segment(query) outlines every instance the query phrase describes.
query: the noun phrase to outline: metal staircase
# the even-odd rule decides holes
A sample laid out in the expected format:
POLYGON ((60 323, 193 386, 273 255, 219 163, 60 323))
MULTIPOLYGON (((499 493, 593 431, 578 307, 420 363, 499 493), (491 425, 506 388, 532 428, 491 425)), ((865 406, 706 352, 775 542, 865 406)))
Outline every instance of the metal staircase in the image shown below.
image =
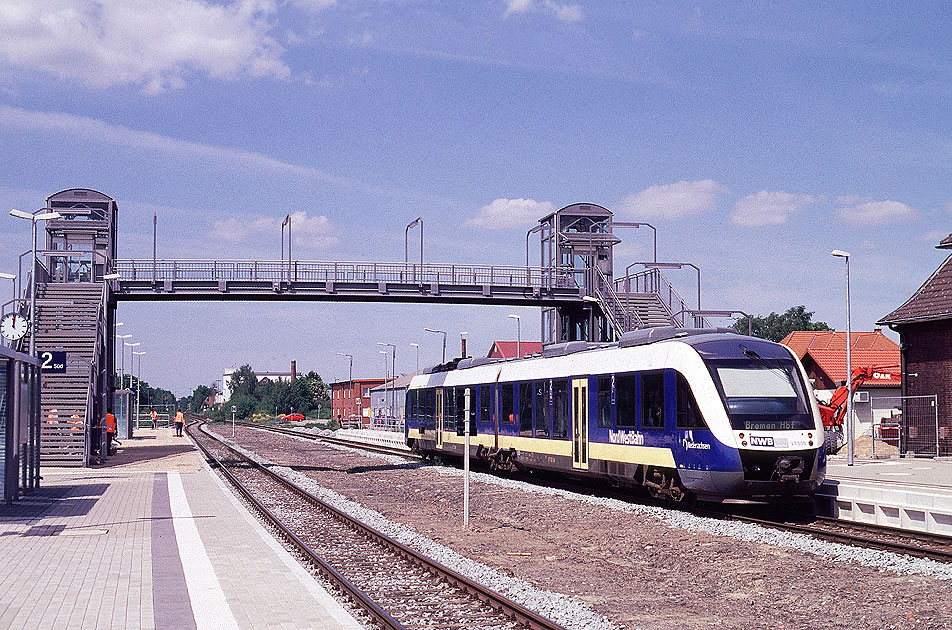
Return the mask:
POLYGON ((38 356, 43 359, 43 351, 65 351, 67 356, 66 373, 43 373, 41 384, 42 429, 41 436, 41 464, 45 466, 83 466, 88 463, 90 454, 89 434, 105 411, 98 408, 97 383, 98 375, 104 371, 103 360, 106 355, 105 322, 105 285, 101 283, 48 283, 37 285, 36 346, 38 356))

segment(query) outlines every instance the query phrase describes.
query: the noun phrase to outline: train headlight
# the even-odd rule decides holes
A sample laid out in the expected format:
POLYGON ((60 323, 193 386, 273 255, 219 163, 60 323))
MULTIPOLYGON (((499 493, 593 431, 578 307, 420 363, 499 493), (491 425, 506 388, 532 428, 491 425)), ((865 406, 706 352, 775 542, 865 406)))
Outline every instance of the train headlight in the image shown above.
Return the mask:
POLYGON ((747 442, 746 441, 742 441, 742 446, 746 447, 747 446, 747 442))
POLYGON ((738 437, 743 440, 744 438, 744 433, 740 433, 739 432, 738 437))

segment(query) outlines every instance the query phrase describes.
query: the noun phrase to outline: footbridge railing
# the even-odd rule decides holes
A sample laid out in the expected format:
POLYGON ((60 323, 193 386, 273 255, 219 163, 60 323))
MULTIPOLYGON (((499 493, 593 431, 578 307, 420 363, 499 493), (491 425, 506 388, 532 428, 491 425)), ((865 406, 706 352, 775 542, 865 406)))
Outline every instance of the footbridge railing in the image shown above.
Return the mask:
POLYGON ((424 295, 464 298, 471 295, 476 301, 485 298, 504 298, 511 302, 548 300, 581 301, 580 291, 571 271, 539 267, 429 263, 326 261, 212 260, 179 259, 175 260, 124 259, 114 261, 112 272, 119 274, 115 290, 117 297, 134 299, 148 294, 165 293, 196 297, 204 293, 258 294, 262 292, 292 294, 305 299, 338 296, 424 295))

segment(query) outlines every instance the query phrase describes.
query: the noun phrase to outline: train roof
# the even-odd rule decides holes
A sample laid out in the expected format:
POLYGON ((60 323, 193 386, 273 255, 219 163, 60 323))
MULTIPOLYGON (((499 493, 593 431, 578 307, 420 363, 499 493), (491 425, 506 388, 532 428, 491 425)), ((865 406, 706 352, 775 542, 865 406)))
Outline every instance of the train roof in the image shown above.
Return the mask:
POLYGON ((542 352, 520 358, 496 358, 482 357, 458 358, 446 363, 436 365, 424 371, 425 374, 463 370, 491 364, 510 364, 534 359, 565 356, 592 350, 641 346, 669 341, 676 341, 691 345, 713 341, 734 341, 747 338, 762 342, 767 340, 748 337, 737 333, 731 328, 689 328, 670 326, 660 326, 635 330, 623 334, 619 341, 602 343, 583 341, 575 341, 553 344, 545 347, 542 352))

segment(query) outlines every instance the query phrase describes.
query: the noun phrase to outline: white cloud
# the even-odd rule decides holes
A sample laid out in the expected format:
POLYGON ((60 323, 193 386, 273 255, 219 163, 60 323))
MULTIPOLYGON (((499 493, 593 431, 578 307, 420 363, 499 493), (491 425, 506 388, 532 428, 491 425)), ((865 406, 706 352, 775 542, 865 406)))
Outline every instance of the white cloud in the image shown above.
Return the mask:
POLYGON ((937 243, 951 235, 948 231, 935 230, 919 235, 919 240, 932 243, 937 243))
POLYGON ((322 11, 336 4, 338 0, 291 0, 291 3, 299 8, 309 11, 316 12, 322 11))
POLYGON ((876 225, 904 221, 915 217, 917 213, 914 209, 903 203, 894 201, 869 201, 845 206, 836 211, 836 216, 852 224, 876 225))
POLYGON ((544 6, 548 10, 558 19, 565 22, 577 22, 583 19, 582 11, 579 5, 575 4, 563 4, 549 0, 545 0, 544 6))
POLYGON ((533 0, 504 0, 506 8, 502 16, 507 17, 513 14, 517 14, 526 13, 530 11, 545 10, 558 20, 566 22, 577 22, 583 19, 582 11, 580 6, 576 4, 565 4, 551 0, 544 0, 540 3, 533 0))
POLYGON ((0 66, 44 73, 96 87, 130 84, 152 93, 183 86, 189 76, 199 74, 222 80, 236 79, 243 76, 286 78, 291 72, 281 59, 283 48, 268 34, 272 27, 270 20, 276 10, 274 0, 235 0, 226 4, 213 4, 198 0, 53 0, 4 0, 0 15, 0 66))
POLYGON ((700 213, 713 209, 719 195, 728 191, 726 187, 719 185, 713 180, 681 181, 671 184, 653 186, 624 198, 613 210, 617 213, 634 218, 677 218, 700 213))
POLYGON ((760 191, 754 195, 750 195, 736 202, 731 218, 733 224, 746 227, 758 227, 784 224, 794 214, 800 211, 803 207, 816 201, 811 195, 800 195, 783 192, 760 191))
POLYGON ((533 3, 533 0, 505 0, 506 8, 503 16, 509 16, 510 14, 523 13, 529 10, 533 3))
POLYGON ((96 119, 60 113, 31 111, 0 104, 0 127, 6 126, 21 131, 39 131, 101 144, 109 144, 171 157, 210 162, 230 168, 238 167, 308 178, 342 185, 363 186, 359 183, 327 174, 318 169, 289 163, 258 153, 187 141, 107 123, 96 119))
MULTIPOLYGON (((281 232, 284 218, 264 217, 243 218, 231 217, 227 219, 216 221, 208 235, 212 239, 233 243, 246 242, 260 236, 273 238, 281 232)), ((294 246, 302 245, 313 248, 327 249, 336 246, 339 240, 334 227, 325 215, 310 216, 304 211, 291 213, 291 226, 294 246)))
POLYGON ((489 204, 482 207, 477 215, 466 220, 464 224, 467 227, 472 227, 494 229, 500 229, 518 226, 533 225, 541 218, 553 212, 554 208, 551 202, 540 202, 530 199, 512 199, 498 198, 489 204))

